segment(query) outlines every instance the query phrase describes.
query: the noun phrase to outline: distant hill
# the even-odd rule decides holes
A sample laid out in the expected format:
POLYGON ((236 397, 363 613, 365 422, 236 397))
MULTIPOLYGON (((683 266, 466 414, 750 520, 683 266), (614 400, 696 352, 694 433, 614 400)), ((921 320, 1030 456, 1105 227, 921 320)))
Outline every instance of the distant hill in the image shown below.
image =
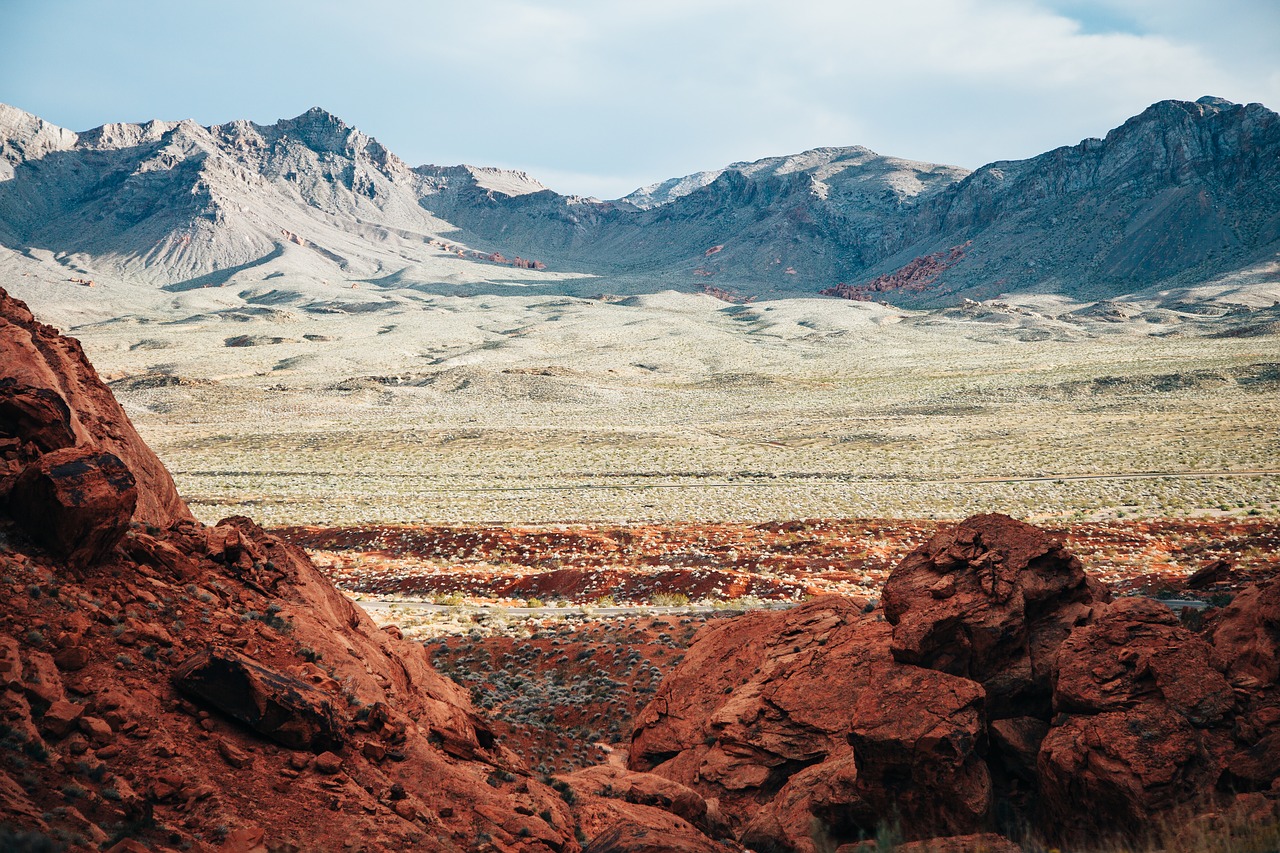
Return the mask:
POLYGON ((1241 105, 1208 96, 1195 102, 1160 101, 1107 135, 1020 161, 1000 161, 975 170, 901 160, 856 147, 818 149, 674 178, 611 201, 559 195, 523 173, 466 166, 409 166, 375 140, 320 109, 267 126, 241 121, 205 128, 188 121, 115 124, 76 134, 0 104, 0 243, 19 253, 45 253, 59 262, 179 289, 285 276, 485 291, 504 288, 502 269, 549 267, 549 274, 524 273, 523 285, 547 290, 633 292, 706 289, 728 299, 826 294, 912 305, 947 305, 1011 292, 1057 293, 1088 300, 1220 280, 1277 282, 1280 272, 1280 116, 1259 104, 1241 105), (606 279, 572 282, 563 273, 591 274, 606 279))

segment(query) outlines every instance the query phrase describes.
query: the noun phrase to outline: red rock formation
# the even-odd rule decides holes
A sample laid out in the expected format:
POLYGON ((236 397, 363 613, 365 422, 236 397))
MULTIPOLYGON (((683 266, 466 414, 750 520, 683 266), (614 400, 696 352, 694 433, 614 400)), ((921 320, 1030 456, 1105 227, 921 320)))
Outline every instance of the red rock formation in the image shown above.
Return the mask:
POLYGON ((1097 604, 1110 598, 1101 585, 1087 581, 1082 564, 1044 531, 1003 515, 980 515, 940 533, 904 559, 891 574, 882 592, 886 618, 894 625, 892 649, 897 660, 968 677, 985 685, 991 717, 1048 716, 1053 658, 1058 646, 1075 626, 1089 622, 1097 604))
POLYGON ((82 567, 101 561, 117 546, 127 531, 138 501, 138 493, 133 475, 117 456, 90 448, 67 447, 45 454, 26 466, 13 484, 9 496, 10 513, 31 537, 73 566, 82 567))
POLYGON ((1239 707, 1232 730, 1232 754, 1226 765, 1226 781, 1234 790, 1253 791, 1274 789, 1280 774, 1280 578, 1248 588, 1237 596, 1210 628, 1208 636, 1214 648, 1214 657, 1239 697, 1239 707))
POLYGON ((132 837, 150 848, 235 849, 337 849, 355 837, 369 850, 578 851, 575 814, 555 791, 537 781, 473 711, 463 689, 432 671, 423 648, 380 630, 318 572, 303 553, 241 518, 208 529, 191 520, 169 479, 73 343, 32 320, 25 307, 0 293, 0 362, 10 380, 0 411, 0 453, 7 471, 27 472, 3 481, 10 513, 0 511, 0 600, 0 709, 6 749, 0 751, 0 826, 60 836, 78 850, 132 837), (49 516, 30 511, 30 495, 43 494, 61 509, 49 516), (68 500, 59 485, 85 484, 85 500, 68 500), (72 574, 66 561, 86 548, 93 558, 72 574), (136 478, 137 512, 130 513, 128 477, 136 478), (12 515, 21 516, 32 537, 20 533, 12 515), (89 519, 102 527, 85 541, 89 519))
POLYGON ((915 258, 899 269, 891 273, 882 275, 865 284, 859 285, 840 284, 818 291, 822 295, 836 296, 856 301, 870 301, 874 294, 890 292, 924 292, 937 286, 937 280, 942 273, 959 263, 965 256, 972 241, 951 248, 915 258))
POLYGON ((705 632, 638 718, 631 753, 631 768, 664 775, 715 800, 734 834, 747 845, 805 851, 874 834, 877 824, 896 809, 914 838, 971 831, 986 827, 991 793, 989 776, 980 756, 985 722, 982 688, 969 680, 894 662, 889 654, 890 626, 863 611, 863 603, 828 595, 789 611, 752 613, 705 632))
MULTIPOLYGON (((171 477, 155 454, 142 441, 120 407, 87 360, 78 342, 35 320, 23 302, 10 298, 0 287, 0 385, 0 425, 11 443, 16 438, 45 452, 64 446, 90 446, 117 456, 137 480, 138 496, 134 521, 166 528, 175 520, 192 518, 189 511, 177 494, 171 477)), ((3 454, 9 472, 29 459, 29 451, 16 450, 3 454)))
POLYGON ((1117 600, 1094 623, 1074 631, 1058 650, 1054 705, 1061 715, 1044 740, 1038 759, 1043 807, 1058 826, 1083 838, 1141 825, 1155 814, 1198 803, 1214 790, 1222 769, 1214 754, 1218 746, 1212 734, 1201 730, 1220 722, 1236 705, 1232 689, 1211 662, 1211 646, 1182 627, 1168 608, 1150 599, 1134 598, 1117 600))
MULTIPOLYGON (((1280 624, 1280 584, 1247 592, 1213 624, 1210 643, 1184 628, 1167 606, 1134 597, 1107 605, 1108 592, 1086 577, 1078 560, 1044 532, 1004 516, 974 517, 939 534, 902 560, 884 587, 884 617, 832 595, 786 612, 755 613, 705 632, 637 719, 630 766, 672 778, 717 804, 735 838, 756 848, 813 851, 870 836, 896 813, 908 838, 945 837, 941 849, 970 849, 961 835, 991 828, 994 801, 1015 825, 1037 820, 1042 837, 1140 836, 1159 821, 1251 791, 1236 804, 1274 821, 1273 797, 1280 793, 1280 689, 1275 684, 1280 624)), ((978 835, 973 844, 1008 850, 996 837, 978 835)))

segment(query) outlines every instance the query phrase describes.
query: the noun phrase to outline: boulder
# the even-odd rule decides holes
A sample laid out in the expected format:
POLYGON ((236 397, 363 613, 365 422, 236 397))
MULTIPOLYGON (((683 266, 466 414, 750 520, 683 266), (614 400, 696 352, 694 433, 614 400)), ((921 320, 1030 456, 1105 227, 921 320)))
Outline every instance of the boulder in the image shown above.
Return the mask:
POLYGON ((1266 791, 1280 778, 1280 580, 1273 579, 1264 584, 1251 586, 1240 592, 1212 624, 1207 635, 1214 648, 1215 659, 1237 692, 1239 707, 1232 733, 1232 753, 1226 761, 1227 784, 1237 791, 1266 791))
POLYGON ((1130 710, 1075 716, 1052 728, 1042 744, 1038 765, 1041 790, 1041 809, 1045 825, 1067 838, 1092 841, 1109 836, 1136 834, 1149 827, 1155 815, 1194 805, 1212 790, 1219 774, 1195 729, 1185 717, 1153 701, 1130 710))
POLYGON ((1187 719, 1192 725, 1205 726, 1220 721, 1235 705, 1234 693, 1221 672, 1212 665, 1213 647, 1180 625, 1178 618, 1165 605, 1147 598, 1122 598, 1110 605, 1094 623, 1077 630, 1062 643, 1058 653, 1054 700, 1055 711, 1081 713, 1125 710, 1146 703, 1158 703, 1187 719))
POLYGON ((1109 835, 1137 835, 1159 814, 1198 805, 1220 782, 1226 733, 1207 730, 1223 724, 1236 705, 1230 685, 1212 663, 1213 650, 1205 641, 1183 628, 1167 606, 1146 598, 1125 598, 1112 603, 1092 624, 1077 629, 1059 648, 1053 706, 1061 713, 1044 739, 1038 759, 1042 811, 1067 838, 1094 838, 1109 835))
POLYGON ((779 790, 794 773, 837 754, 847 754, 853 699, 867 682, 872 661, 887 658, 889 626, 863 614, 863 602, 837 596, 824 596, 787 611, 757 611, 722 623, 705 632, 663 682, 652 700, 637 716, 629 763, 631 770, 654 772, 719 801, 733 832, 748 824, 770 792, 779 790))
POLYGON ((612 765, 598 765, 557 777, 557 781, 568 785, 578 795, 587 794, 606 798, 619 799, 629 803, 659 808, 703 829, 708 829, 708 808, 705 799, 694 790, 657 774, 636 772, 612 765))
POLYGON ((1272 579, 1263 584, 1249 586, 1243 590, 1224 608, 1207 633, 1209 641, 1213 644, 1218 660, 1232 679, 1251 679, 1254 686, 1270 685, 1274 688, 1280 680, 1280 579, 1272 579))
POLYGON ((16 437, 24 444, 30 443, 23 455, 33 457, 37 455, 72 446, 77 442, 72 426, 71 412, 64 399, 55 390, 27 385, 10 376, 0 379, 0 433, 16 437))
POLYGON ((984 690, 971 680, 894 661, 889 652, 891 627, 855 600, 827 595, 788 611, 761 611, 733 620, 704 633, 637 718, 630 767, 667 777, 719 803, 731 832, 742 842, 763 849, 816 850, 815 844, 834 845, 869 835, 895 808, 909 824, 912 838, 981 830, 988 822, 992 786, 981 754, 985 744, 984 690))
POLYGON ((116 455, 87 448, 65 448, 44 455, 26 467, 13 486, 9 501, 10 513, 34 540, 74 566, 83 567, 100 562, 112 552, 127 532, 137 504, 138 494, 133 474, 116 455))
POLYGON ((968 833, 986 828, 992 801, 991 777, 983 758, 986 747, 985 693, 981 686, 970 680, 935 671, 886 661, 874 667, 868 687, 858 693, 852 709, 852 725, 849 737, 858 764, 858 792, 878 815, 898 814, 910 839, 968 833))
POLYGON ((306 749, 319 753, 341 746, 346 738, 345 723, 327 695, 302 681, 271 670, 234 651, 209 648, 189 658, 174 670, 172 680, 176 688, 191 699, 210 705, 264 735, 292 749, 306 749))
POLYGON ((725 853, 739 848, 729 848, 718 844, 684 821, 658 809, 615 802, 599 815, 592 815, 588 808, 585 823, 603 823, 606 827, 587 842, 582 849, 582 853, 725 853))
POLYGON ((1104 587, 1087 579, 1081 562, 1045 531, 1002 514, 976 515, 937 535, 903 559, 892 571, 882 592, 885 616, 893 626, 892 654, 899 661, 962 676, 981 683, 987 692, 988 710, 991 719, 1024 716, 1048 717, 1052 689, 1051 674, 1055 650, 1075 626, 1089 623, 1096 607, 1110 598, 1104 587))

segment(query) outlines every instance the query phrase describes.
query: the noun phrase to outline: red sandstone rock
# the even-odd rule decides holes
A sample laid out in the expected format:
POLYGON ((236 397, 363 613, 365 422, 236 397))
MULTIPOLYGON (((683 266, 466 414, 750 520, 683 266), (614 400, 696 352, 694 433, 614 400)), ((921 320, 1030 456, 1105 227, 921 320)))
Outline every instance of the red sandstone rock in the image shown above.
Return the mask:
POLYGON ((1280 581, 1273 579, 1264 584, 1245 588, 1223 611, 1208 631, 1216 659, 1237 691, 1240 705, 1232 731, 1231 753, 1225 760, 1226 782, 1237 791, 1273 790, 1280 775, 1280 581))
POLYGON ((1161 703, 1199 727, 1219 722, 1236 703, 1231 687, 1211 662, 1212 646, 1183 627, 1168 607, 1147 598, 1122 598, 1111 604, 1093 624, 1077 630, 1059 647, 1054 697, 1055 710, 1076 713, 1093 713, 1128 709, 1147 702, 1161 703))
POLYGON ((755 612, 705 632, 636 720, 630 767, 663 775, 718 801, 731 829, 744 844, 812 852, 817 838, 833 845, 872 833, 885 815, 898 808, 913 837, 978 830, 986 826, 991 796, 990 780, 980 754, 984 739, 983 689, 967 679, 895 662, 889 654, 890 625, 864 613, 860 602, 828 595, 786 612, 755 612))
MULTIPOLYGON (((229 519, 211 531, 190 519, 162 469, 144 464, 149 454, 74 343, 33 322, 21 306, 0 293, 0 381, 53 392, 68 405, 75 452, 114 452, 137 476, 139 501, 133 518, 154 527, 130 530, 107 572, 71 574, 50 553, 19 540, 0 550, 0 597, 10 618, 0 620, 0 713, 13 738, 29 754, 21 785, 0 766, 0 820, 7 826, 106 840, 102 828, 136 823, 148 849, 200 848, 229 827, 259 827, 249 849, 339 849, 348 838, 363 838, 379 849, 430 849, 452 853, 483 848, 506 853, 578 853, 574 816, 556 792, 541 784, 473 711, 465 690, 431 670, 424 648, 379 630, 367 615, 334 589, 304 554, 245 519, 229 519), (242 654, 284 683, 245 667, 230 667, 252 683, 226 691, 230 696, 264 698, 246 717, 270 717, 283 693, 296 693, 351 713, 368 748, 343 752, 344 775, 301 777, 290 752, 177 696, 169 675, 188 652, 222 642, 243 642, 242 654), (80 779, 68 770, 76 762, 90 762, 114 795, 80 799, 74 814, 60 790, 80 779), (85 709, 76 732, 47 743, 36 725, 43 713, 56 728, 70 691, 85 709), (392 811, 378 797, 397 784, 414 810, 411 820, 392 811), (230 639, 217 632, 219 623, 238 627, 230 639), (306 660, 323 661, 323 671, 302 667, 306 660), (146 798, 134 792, 124 775, 134 779, 146 798), (59 664, 75 674, 64 684, 59 664), (271 682, 279 691, 254 690, 271 682), (494 786, 486 779, 514 779, 494 786)), ((0 413, 0 487, 11 488, 13 467, 56 454, 59 406, 39 392, 0 413)))
POLYGON ((208 649, 197 654, 180 665, 172 675, 174 685, 188 697, 213 707, 286 746, 295 749, 308 749, 319 752, 345 742, 345 722, 326 694, 297 679, 273 671, 236 652, 219 649, 208 649))
POLYGON ((1039 759, 1042 808, 1055 832, 1071 837, 1094 840, 1101 835, 1141 833, 1155 814, 1198 803, 1213 788, 1219 774, 1195 729, 1179 714, 1158 703, 1146 703, 1132 710, 1075 716, 1050 730, 1043 743, 1039 759))
POLYGON ((105 559, 125 535, 139 498, 133 475, 116 455, 78 448, 66 448, 46 454, 27 466, 16 480, 9 497, 11 513, 33 539, 74 566, 88 566, 105 559))
POLYGON ((40 719, 40 727, 56 738, 63 737, 75 729, 84 712, 84 706, 62 700, 52 703, 40 719))
POLYGON ((18 458, 24 462, 41 454, 72 446, 77 442, 72 426, 71 412, 62 396, 52 389, 34 387, 19 383, 13 376, 0 378, 0 433, 21 438, 22 455, 18 458))
POLYGON ((1025 715, 1048 716, 1053 656, 1073 627, 1089 622, 1096 605, 1109 599, 1106 591, 1086 578, 1082 564, 1044 531, 1003 515, 976 515, 941 533, 907 556, 892 572, 882 592, 885 614, 893 626, 893 653, 896 660, 971 678, 985 686, 992 719, 1025 715))
POLYGON ((1234 598, 1212 625, 1208 633, 1210 641, 1215 648, 1218 660, 1231 678, 1252 678, 1258 684, 1276 685, 1280 680, 1280 580, 1273 579, 1267 583, 1248 587, 1234 598))
POLYGON ((35 320, 25 304, 0 289, 0 383, 7 383, 8 390, 0 393, 0 433, 15 434, 31 446, 45 452, 68 446, 67 431, 74 437, 74 446, 92 448, 118 457, 137 480, 138 494, 134 520, 166 528, 178 519, 191 519, 190 512, 177 494, 172 478, 152 451, 142 441, 117 402, 87 360, 78 342, 35 320))
POLYGON ((858 694, 852 710, 852 727, 849 738, 854 750, 858 771, 858 790, 877 815, 898 813, 910 837, 959 834, 985 828, 993 796, 989 772, 980 752, 985 748, 985 694, 981 686, 971 681, 931 670, 885 662, 873 669, 870 685, 858 694))
POLYGON ((660 808, 704 829, 709 829, 707 803, 696 791, 669 779, 652 773, 640 773, 609 765, 598 765, 558 777, 558 781, 569 785, 577 795, 588 794, 606 798, 619 799, 629 803, 660 808))
POLYGON ((1051 728, 1042 744, 1038 765, 1044 811, 1065 834, 1081 838, 1136 833, 1156 814, 1201 803, 1220 779, 1227 736, 1203 729, 1220 724, 1235 705, 1235 696, 1221 673, 1211 665, 1212 648, 1182 627, 1168 608, 1150 599, 1131 598, 1114 601, 1093 623, 1075 630, 1058 651, 1054 708, 1073 715, 1051 728))
POLYGON ((581 808, 584 827, 602 827, 595 835, 588 831, 589 840, 583 848, 583 853, 723 853, 741 850, 741 847, 724 845, 715 842, 686 822, 664 811, 653 808, 604 799, 597 799, 581 808))

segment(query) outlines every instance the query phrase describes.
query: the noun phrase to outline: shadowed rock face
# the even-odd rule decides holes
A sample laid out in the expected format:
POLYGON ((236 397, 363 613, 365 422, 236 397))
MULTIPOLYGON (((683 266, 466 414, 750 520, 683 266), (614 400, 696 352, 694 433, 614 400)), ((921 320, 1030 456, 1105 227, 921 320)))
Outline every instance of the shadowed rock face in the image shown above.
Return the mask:
POLYGON ((301 680, 278 673, 259 665, 249 658, 228 650, 206 649, 179 665, 172 674, 173 683, 184 695, 215 708, 288 747, 320 752, 341 747, 346 739, 345 722, 324 692, 301 680))
POLYGON ((9 495, 10 512, 30 536, 73 566, 82 567, 104 560, 125 536, 136 508, 138 493, 133 475, 117 456, 87 448, 68 447, 46 454, 25 467, 15 482, 9 495))
POLYGON ((1082 564, 1057 541, 1038 528, 1001 515, 979 515, 937 535, 902 561, 885 584, 883 598, 885 617, 894 625, 892 647, 894 659, 975 679, 985 687, 991 716, 997 718, 1048 714, 1052 663, 1057 648, 1074 627, 1091 620, 1096 604, 1109 600, 1109 593, 1087 579, 1082 564))

